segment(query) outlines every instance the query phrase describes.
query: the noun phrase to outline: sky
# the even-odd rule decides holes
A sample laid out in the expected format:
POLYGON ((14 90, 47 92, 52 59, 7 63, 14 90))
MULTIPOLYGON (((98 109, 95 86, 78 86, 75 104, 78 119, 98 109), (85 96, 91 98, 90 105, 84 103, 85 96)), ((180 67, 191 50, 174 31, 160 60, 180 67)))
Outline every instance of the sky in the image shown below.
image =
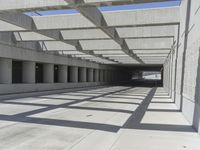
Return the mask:
MULTIPOLYGON (((129 10, 140 9, 151 8, 168 7, 179 6, 181 0, 173 0, 175 1, 163 2, 146 3, 144 4, 134 4, 124 5, 112 6, 98 7, 99 10, 104 12, 105 11, 116 11, 129 10)), ((42 11, 33 12, 25 13, 30 16, 46 16, 51 15, 68 14, 74 14, 79 13, 78 11, 71 9, 63 9, 61 10, 42 11)))

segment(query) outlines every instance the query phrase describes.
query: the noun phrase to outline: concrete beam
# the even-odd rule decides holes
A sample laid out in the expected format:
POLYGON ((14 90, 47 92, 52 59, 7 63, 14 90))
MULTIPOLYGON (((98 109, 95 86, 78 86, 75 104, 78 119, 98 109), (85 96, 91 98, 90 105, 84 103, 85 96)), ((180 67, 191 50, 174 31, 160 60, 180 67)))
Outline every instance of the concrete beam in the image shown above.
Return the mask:
MULTIPOLYGON (((180 13, 179 7, 170 7, 168 8, 161 8, 138 10, 121 11, 105 12, 101 12, 107 24, 107 26, 116 28, 123 27, 136 27, 159 26, 168 26, 175 25, 179 24, 180 20, 179 11, 180 13), (142 19, 137 19, 140 18, 142 19)), ((34 22, 38 30, 52 29, 56 30, 57 29, 65 30, 63 29, 87 29, 96 28, 96 25, 80 14, 73 14, 69 15, 65 14, 67 15, 55 15, 53 21, 50 16, 39 16, 33 17, 34 22)), ((113 30, 109 31, 110 32, 113 30)))
MULTIPOLYGON (((176 34, 176 30, 177 30, 176 26, 170 25, 172 26, 155 26, 135 27, 124 27, 116 28, 117 31, 120 37, 125 38, 136 39, 155 38, 174 38, 176 34)), ((100 30, 101 29, 96 28, 94 29, 76 29, 62 30, 60 31, 63 39, 63 41, 70 41, 68 42, 75 40, 110 40, 110 37, 100 30)), ((17 38, 17 41, 54 41, 55 39, 50 38, 34 32, 26 32, 22 31, 20 32, 15 32, 14 34, 21 38, 17 38)), ((42 31, 46 32, 49 30, 44 30, 42 31)))
POLYGON ((97 7, 93 6, 85 6, 83 7, 78 5, 85 3, 83 0, 78 1, 68 0, 64 0, 67 2, 71 5, 77 10, 84 16, 89 20, 96 26, 99 28, 112 39, 116 42, 121 46, 122 50, 123 51, 128 55, 137 61, 141 63, 143 63, 141 59, 131 51, 129 49, 127 45, 125 40, 119 37, 119 36, 115 28, 108 28, 107 22, 106 21, 103 15, 99 9, 97 7))
MULTIPOLYGON (((32 30, 34 32, 38 33, 42 35, 59 41, 63 41, 63 38, 60 32, 61 31, 55 31, 57 30, 51 31, 39 31, 34 23, 32 18, 26 15, 18 13, 8 12, 10 13, 1 13, 0 16, 0 20, 2 20, 6 22, 10 23, 23 28, 27 30, 32 30)), ((81 46, 81 45, 78 40, 74 41, 70 41, 72 42, 66 41, 63 42, 71 45, 75 47, 77 51, 80 51, 84 53, 89 55, 93 55, 93 53, 91 52, 84 52, 81 46)), ((101 57, 101 55, 95 55, 93 56, 100 57, 109 61, 114 61, 107 58, 101 57)))
MULTIPOLYGON (((1 11, 14 11, 12 10, 19 11, 41 10, 52 9, 67 9, 69 8, 69 4, 63 0, 56 1, 48 0, 29 0, 27 3, 27 0, 19 0, 21 1, 15 0, 9 0, 3 1, 5 0, 0 0, 1 5, 0 10, 1 11)), ((95 6, 99 6, 116 5, 120 5, 138 3, 146 3, 155 2, 170 1, 168 0, 130 0, 92 0, 85 3, 87 4, 95 6)), ((84 6, 84 2, 83 4, 79 4, 84 6)), ((172 1, 174 0, 170 0, 172 1)))

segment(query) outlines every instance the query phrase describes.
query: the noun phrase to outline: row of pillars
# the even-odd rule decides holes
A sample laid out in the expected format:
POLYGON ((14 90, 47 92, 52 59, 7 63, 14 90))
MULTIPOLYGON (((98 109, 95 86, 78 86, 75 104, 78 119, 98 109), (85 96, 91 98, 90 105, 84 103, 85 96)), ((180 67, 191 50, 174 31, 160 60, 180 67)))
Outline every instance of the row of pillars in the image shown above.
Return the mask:
MULTIPOLYGON (((125 76, 122 73, 112 70, 99 69, 82 67, 74 66, 61 65, 57 65, 45 63, 38 63, 30 61, 21 61, 21 83, 31 84, 36 83, 64 83, 71 82, 75 83, 84 82, 113 82, 117 81, 124 80, 125 76), (41 77, 38 77, 37 72, 40 68, 40 65, 42 65, 41 77), (37 80, 42 77, 42 82, 37 80), (55 75, 57 76, 55 82, 55 75)), ((12 84, 13 82, 13 60, 11 59, 4 58, 0 58, 0 84, 12 84)), ((16 67, 15 70, 17 69, 16 67)))

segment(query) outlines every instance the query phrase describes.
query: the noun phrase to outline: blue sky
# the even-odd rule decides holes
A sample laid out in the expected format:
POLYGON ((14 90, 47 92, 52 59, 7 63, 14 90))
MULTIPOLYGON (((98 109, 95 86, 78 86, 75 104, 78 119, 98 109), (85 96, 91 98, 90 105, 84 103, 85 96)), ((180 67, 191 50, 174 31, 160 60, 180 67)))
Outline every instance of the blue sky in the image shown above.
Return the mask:
MULTIPOLYGON (((112 11, 127 10, 140 9, 151 8, 166 7, 179 6, 181 0, 173 0, 175 1, 163 2, 156 2, 152 3, 138 4, 123 5, 115 6, 111 6, 99 7, 99 10, 102 11, 112 11)), ((78 11, 71 9, 68 9, 64 10, 60 10, 44 11, 37 11, 37 13, 33 12, 26 13, 27 15, 32 16, 44 16, 51 15, 68 14, 74 14, 79 13, 78 11)))

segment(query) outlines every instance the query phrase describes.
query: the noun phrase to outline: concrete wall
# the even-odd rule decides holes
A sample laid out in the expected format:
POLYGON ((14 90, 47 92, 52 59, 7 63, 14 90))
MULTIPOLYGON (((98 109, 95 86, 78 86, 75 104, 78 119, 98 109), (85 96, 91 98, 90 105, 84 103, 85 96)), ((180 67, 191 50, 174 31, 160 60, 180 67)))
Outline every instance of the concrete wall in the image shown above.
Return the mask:
POLYGON ((181 20, 179 28, 179 35, 177 44, 178 48, 175 49, 175 53, 171 60, 171 68, 170 63, 166 61, 165 65, 164 81, 164 85, 165 89, 169 91, 176 104, 182 111, 187 120, 191 123, 198 132, 200 132, 200 78, 200 35, 200 6, 200 0, 182 0, 180 8, 180 12, 181 20), (171 77, 171 81, 169 75, 170 70, 172 72, 171 77))
MULTIPOLYGON (((121 71, 121 69, 107 65, 103 65, 92 62, 87 61, 68 57, 59 55, 52 54, 44 52, 22 48, 18 48, 12 45, 0 44, 0 96, 8 94, 24 93, 31 92, 36 92, 56 90, 72 88, 77 88, 81 87, 94 86, 101 85, 109 83, 115 80, 107 77, 107 73, 104 80, 99 81, 99 75, 101 70, 105 70, 105 73, 110 72, 116 72, 124 77, 120 79, 121 81, 126 79, 125 72, 121 71), (22 61, 22 84, 12 84, 12 60, 17 60, 22 61), (37 84, 35 82, 35 63, 39 63, 43 64, 43 82, 45 83, 37 84), (59 71, 58 80, 59 83, 54 83, 54 65, 58 65, 58 73, 59 71), (84 70, 82 75, 78 68, 82 68, 84 70), (71 83, 68 83, 68 75, 70 75, 71 83), (79 82, 78 80, 81 76, 81 80, 79 82), (86 81, 87 77, 89 79, 87 83, 86 81), (86 70, 90 71, 86 74, 86 70), (72 68, 71 70, 68 68, 72 68)), ((115 81, 118 81, 119 79, 116 78, 115 81)))

